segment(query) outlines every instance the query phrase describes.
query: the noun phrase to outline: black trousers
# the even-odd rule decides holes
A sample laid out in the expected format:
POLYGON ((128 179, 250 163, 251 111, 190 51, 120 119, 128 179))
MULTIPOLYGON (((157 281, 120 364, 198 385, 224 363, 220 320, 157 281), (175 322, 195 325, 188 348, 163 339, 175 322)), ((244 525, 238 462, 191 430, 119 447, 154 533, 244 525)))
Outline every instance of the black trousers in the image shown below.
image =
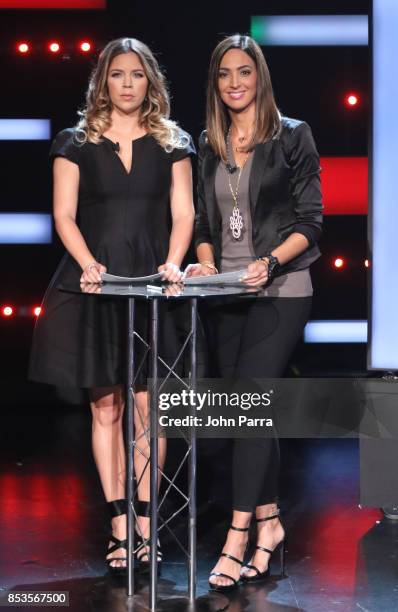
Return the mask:
MULTIPOLYGON (((310 313, 312 297, 297 298, 242 298, 230 303, 218 303, 210 306, 207 316, 209 326, 210 348, 215 359, 219 375, 223 378, 277 378, 283 375, 293 350, 301 335, 310 313)), ((252 513, 256 506, 278 501, 278 487, 280 456, 278 439, 265 437, 261 439, 235 439, 233 451, 233 509, 252 513)))

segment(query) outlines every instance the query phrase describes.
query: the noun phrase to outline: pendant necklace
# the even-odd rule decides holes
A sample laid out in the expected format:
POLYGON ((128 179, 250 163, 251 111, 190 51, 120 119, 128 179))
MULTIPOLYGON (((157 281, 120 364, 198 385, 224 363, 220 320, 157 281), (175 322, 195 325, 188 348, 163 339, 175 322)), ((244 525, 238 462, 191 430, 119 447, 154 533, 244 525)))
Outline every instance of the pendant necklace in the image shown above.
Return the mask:
POLYGON ((249 152, 247 152, 246 156, 241 166, 240 165, 235 188, 233 188, 231 181, 231 174, 237 170, 236 166, 232 165, 231 161, 233 161, 231 153, 231 129, 230 127, 227 137, 227 146, 228 162, 226 166, 227 170, 229 187, 234 203, 229 225, 232 235, 233 241, 240 241, 243 237, 244 229, 244 220, 239 208, 238 196, 240 179, 241 179, 242 172, 249 156, 249 152))

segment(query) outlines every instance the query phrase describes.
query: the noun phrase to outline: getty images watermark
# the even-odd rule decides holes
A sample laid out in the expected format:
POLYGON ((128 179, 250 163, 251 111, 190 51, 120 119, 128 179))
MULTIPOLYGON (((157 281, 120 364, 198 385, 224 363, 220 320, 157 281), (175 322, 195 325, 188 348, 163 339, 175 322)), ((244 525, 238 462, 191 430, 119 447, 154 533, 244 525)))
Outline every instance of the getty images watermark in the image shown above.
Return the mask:
POLYGON ((214 414, 214 410, 234 409, 235 413, 237 409, 245 411, 270 407, 273 391, 259 393, 253 392, 230 392, 215 392, 208 389, 206 392, 197 392, 185 389, 179 392, 167 393, 160 393, 159 398, 159 410, 164 411, 179 411, 179 409, 189 409, 201 412, 205 407, 208 412, 205 416, 189 414, 182 416, 174 416, 163 414, 159 416, 159 426, 164 427, 194 427, 201 428, 216 427, 239 428, 252 427, 273 427, 273 419, 268 416, 250 416, 246 414, 236 414, 227 417, 220 414, 214 414))
POLYGON ((330 378, 326 379, 314 378, 222 379, 198 378, 195 382, 195 389, 190 388, 190 379, 171 380, 166 379, 159 384, 158 415, 159 435, 170 437, 187 436, 193 430, 198 437, 210 438, 276 437, 281 438, 348 438, 398 438, 397 404, 398 400, 398 382, 376 378, 330 378))

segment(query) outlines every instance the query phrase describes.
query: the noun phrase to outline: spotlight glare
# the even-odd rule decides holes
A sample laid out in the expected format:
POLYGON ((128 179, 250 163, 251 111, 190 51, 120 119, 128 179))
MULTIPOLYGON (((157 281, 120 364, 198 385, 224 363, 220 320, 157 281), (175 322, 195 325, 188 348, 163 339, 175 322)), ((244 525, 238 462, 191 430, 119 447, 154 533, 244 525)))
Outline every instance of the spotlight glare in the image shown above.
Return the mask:
POLYGON ((88 41, 82 41, 79 45, 81 52, 86 53, 90 51, 91 49, 91 43, 88 41))
POLYGON ((60 44, 58 42, 54 41, 54 42, 49 43, 48 47, 50 52, 55 54, 59 52, 61 47, 60 48, 60 44))
POLYGON ((341 269, 345 266, 345 262, 343 258, 339 257, 334 259, 333 264, 336 269, 341 269))
POLYGON ((345 103, 347 107, 352 108, 358 106, 359 102, 359 97, 357 94, 353 93, 350 93, 345 96, 345 103))
POLYGON ((368 259, 365 259, 364 264, 365 267, 368 268, 370 267, 370 263, 368 259))
POLYGON ((25 54, 29 53, 30 49, 30 47, 28 43, 26 42, 21 42, 17 44, 17 50, 19 53, 24 55, 25 54))
POLYGON ((7 306, 3 306, 1 310, 3 316, 6 317, 10 317, 13 315, 14 311, 13 307, 9 305, 5 305, 7 306))
POLYGON ((37 306, 33 308, 33 312, 34 316, 39 317, 42 311, 42 310, 40 306, 37 306))

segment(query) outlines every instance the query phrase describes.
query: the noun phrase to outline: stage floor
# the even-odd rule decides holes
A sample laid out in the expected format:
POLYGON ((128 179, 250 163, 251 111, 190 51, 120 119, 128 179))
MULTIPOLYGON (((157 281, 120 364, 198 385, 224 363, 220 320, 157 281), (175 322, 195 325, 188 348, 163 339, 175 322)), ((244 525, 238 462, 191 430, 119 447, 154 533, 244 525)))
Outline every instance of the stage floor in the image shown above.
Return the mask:
MULTIPOLYGON (((109 526, 108 517, 91 453, 89 411, 81 408, 55 404, 49 407, 14 407, 3 411, 2 425, 0 531, 0 592, 54 590, 69 591, 71 611, 120 612, 126 610, 143 610, 149 581, 138 577, 136 602, 127 603, 124 582, 107 577, 103 560, 109 526)), ((282 440, 281 504, 287 536, 286 574, 283 578, 275 574, 266 582, 242 587, 223 602, 231 612, 250 611, 372 612, 398 610, 398 523, 384 519, 379 509, 359 509, 358 441, 353 440, 282 440)), ((212 443, 201 441, 199 447, 198 510, 198 584, 199 610, 207 609, 202 599, 207 593, 207 577, 221 549, 229 518, 228 493, 211 476, 224 453, 212 443)), ((182 554, 170 536, 161 541, 165 559, 159 584, 159 610, 185 611, 186 565, 182 554)), ((184 538, 185 530, 182 517, 176 524, 178 535, 184 538)), ((168 455, 173 455, 171 440, 168 455)))

